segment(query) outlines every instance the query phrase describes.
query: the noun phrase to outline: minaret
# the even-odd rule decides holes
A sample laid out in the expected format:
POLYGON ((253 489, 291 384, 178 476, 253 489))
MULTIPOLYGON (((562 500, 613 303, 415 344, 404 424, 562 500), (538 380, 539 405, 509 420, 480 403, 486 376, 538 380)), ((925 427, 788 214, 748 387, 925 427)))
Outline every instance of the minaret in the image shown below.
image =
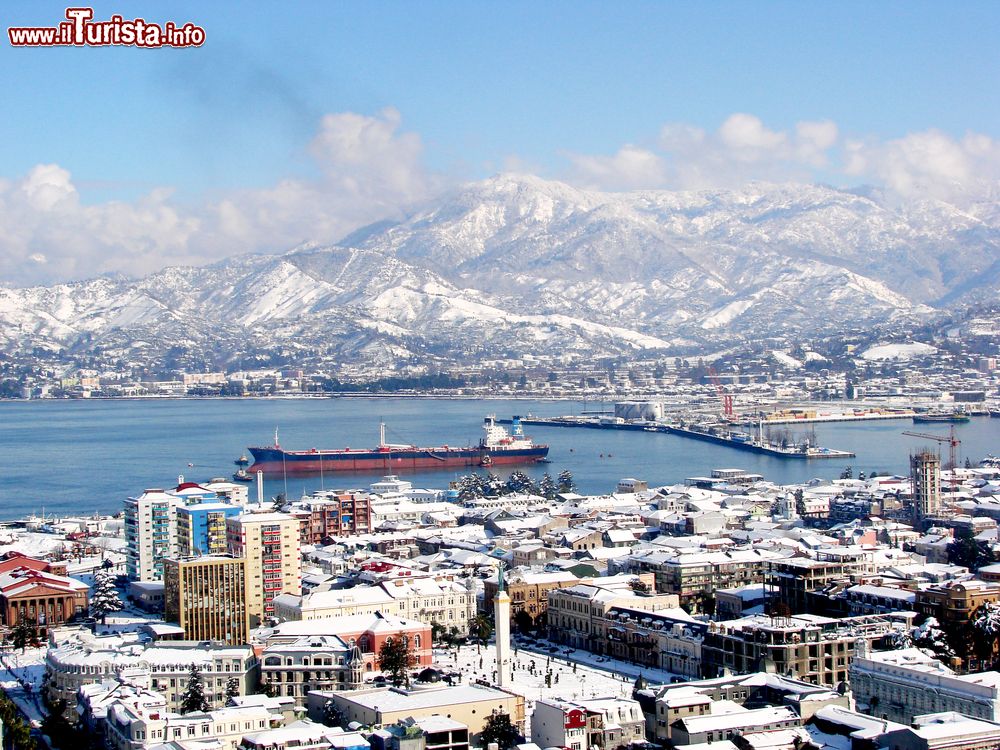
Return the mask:
POLYGON ((506 589, 504 574, 504 564, 500 563, 498 570, 498 590, 494 602, 495 636, 497 671, 497 687, 508 688, 512 685, 511 665, 510 624, 511 599, 506 589))

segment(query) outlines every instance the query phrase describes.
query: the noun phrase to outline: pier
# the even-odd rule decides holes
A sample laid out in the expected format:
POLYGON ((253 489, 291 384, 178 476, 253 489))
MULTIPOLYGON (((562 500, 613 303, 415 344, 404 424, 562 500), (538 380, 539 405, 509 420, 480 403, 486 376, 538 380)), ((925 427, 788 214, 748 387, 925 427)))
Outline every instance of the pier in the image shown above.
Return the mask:
MULTIPOLYGON (((786 459, 842 459, 855 457, 855 452, 811 446, 796 446, 784 447, 751 439, 736 439, 731 434, 724 435, 711 432, 707 430, 655 422, 628 422, 609 419, 595 419, 587 417, 564 416, 551 418, 529 417, 520 417, 521 425, 532 425, 550 427, 572 427, 593 429, 620 430, 673 434, 683 437, 721 445, 739 450, 786 459)), ((499 419, 500 424, 509 424, 512 420, 499 419)))

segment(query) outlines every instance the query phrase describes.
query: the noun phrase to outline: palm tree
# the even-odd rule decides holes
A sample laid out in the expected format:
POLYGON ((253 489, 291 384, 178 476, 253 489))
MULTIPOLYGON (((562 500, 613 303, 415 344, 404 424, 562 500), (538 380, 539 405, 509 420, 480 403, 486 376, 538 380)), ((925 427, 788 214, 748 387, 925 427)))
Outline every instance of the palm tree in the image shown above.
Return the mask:
POLYGON ((493 633, 493 622, 486 614, 480 613, 470 621, 470 636, 486 642, 493 633))

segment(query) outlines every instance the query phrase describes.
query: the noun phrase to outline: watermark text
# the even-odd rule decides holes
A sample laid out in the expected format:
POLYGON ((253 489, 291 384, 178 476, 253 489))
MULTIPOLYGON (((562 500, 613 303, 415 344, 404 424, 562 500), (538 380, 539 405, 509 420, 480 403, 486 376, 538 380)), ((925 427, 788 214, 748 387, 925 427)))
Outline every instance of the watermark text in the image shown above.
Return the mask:
POLYGON ((148 48, 171 47, 196 47, 204 44, 206 36, 204 29, 190 22, 180 25, 170 22, 162 23, 148 22, 141 18, 126 19, 119 15, 112 15, 108 21, 94 21, 94 10, 87 7, 70 7, 65 10, 66 20, 49 27, 8 27, 8 35, 11 45, 17 47, 86 46, 131 46, 148 48))

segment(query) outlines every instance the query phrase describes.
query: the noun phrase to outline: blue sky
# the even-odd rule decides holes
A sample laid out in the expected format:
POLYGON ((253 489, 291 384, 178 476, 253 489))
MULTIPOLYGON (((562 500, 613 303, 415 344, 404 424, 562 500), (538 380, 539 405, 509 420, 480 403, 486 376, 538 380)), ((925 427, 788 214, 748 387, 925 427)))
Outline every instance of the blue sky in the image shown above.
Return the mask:
MULTIPOLYGON (((102 21, 114 13, 156 21, 194 22, 206 28, 207 42, 198 49, 71 48, 16 49, 0 44, 0 88, 5 94, 0 126, 0 180, 23 186, 40 164, 59 166, 34 180, 72 193, 75 210, 148 200, 174 211, 180 228, 171 260, 190 260, 204 253, 210 214, 229 199, 249 216, 285 181, 306 187, 352 184, 374 172, 389 209, 418 200, 444 185, 513 168, 602 189, 724 187, 750 179, 809 179, 841 184, 880 182, 904 191, 918 185, 995 180, 1000 122, 1000 2, 632 2, 358 2, 330 3, 96 3, 95 18, 102 21), (354 156, 340 134, 360 121, 322 123, 324 116, 352 113, 377 130, 376 164, 369 172, 365 152, 354 156), (385 174, 392 161, 412 168, 412 174, 385 174)), ((64 19, 65 3, 8 2, 3 5, 4 26, 52 25, 64 19)), ((373 217, 360 210, 313 230, 334 233, 373 217)), ((55 238, 33 235, 0 259, 27 256, 55 238)), ((20 204, 0 192, 0 222, 16 221, 20 204)), ((110 220, 106 214, 76 219, 88 226, 110 220)), ((252 231, 245 231, 225 246, 234 252, 252 231)), ((270 245, 280 244, 280 227, 274 227, 270 245)), ((226 234, 215 224, 210 237, 226 234)))

